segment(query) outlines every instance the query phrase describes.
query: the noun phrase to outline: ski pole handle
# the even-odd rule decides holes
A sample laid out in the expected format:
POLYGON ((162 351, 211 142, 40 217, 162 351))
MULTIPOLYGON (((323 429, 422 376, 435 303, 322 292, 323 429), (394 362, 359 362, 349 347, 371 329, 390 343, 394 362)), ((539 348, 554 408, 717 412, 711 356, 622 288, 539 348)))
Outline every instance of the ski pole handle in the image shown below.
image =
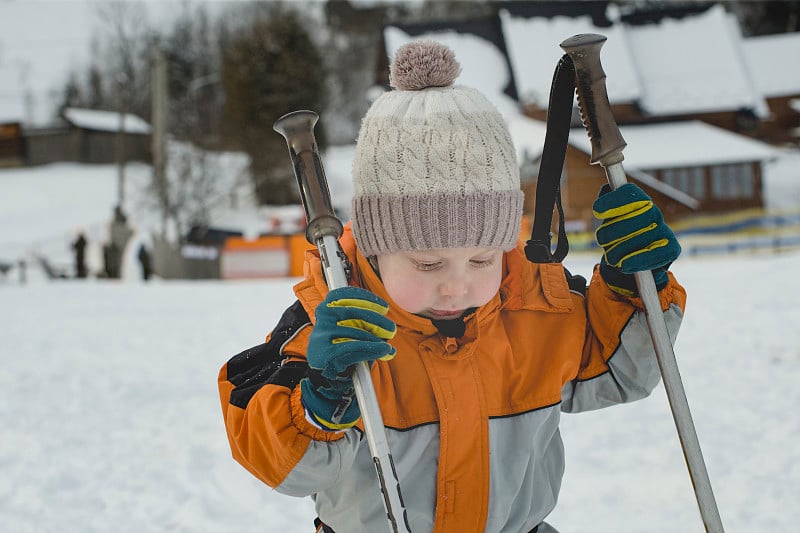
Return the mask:
POLYGON ((309 243, 316 244, 323 236, 332 235, 337 239, 343 234, 343 226, 336 216, 332 206, 327 182, 315 139, 313 130, 319 116, 312 111, 301 110, 284 115, 275 122, 274 129, 286 139, 289 150, 295 176, 297 180, 307 220, 306 237, 309 243))
MULTIPOLYGON (((702 519, 707 532, 724 533, 723 527, 705 464, 671 342, 660 304, 652 272, 635 272, 634 277, 644 308, 650 333, 669 402, 702 519)), ((580 34, 563 41, 560 46, 574 62, 579 106, 583 123, 590 138, 592 149, 591 164, 599 164, 603 167, 610 185, 614 190, 628 182, 622 163, 624 158, 622 152, 626 145, 611 111, 606 89, 605 76, 600 60, 600 49, 606 40, 605 36, 594 34, 580 34)))
POLYGON ((559 44, 572 60, 576 74, 576 85, 578 104, 583 124, 591 141, 592 151, 590 164, 600 163, 603 167, 623 161, 622 152, 626 145, 612 113, 605 82, 606 76, 600 61, 600 50, 607 38, 597 34, 578 34, 559 44))
MULTIPOLYGON (((340 288, 349 284, 344 264, 346 257, 340 253, 338 238, 343 234, 343 226, 336 216, 331 204, 330 194, 313 131, 319 116, 313 111, 301 110, 285 114, 274 123, 274 129, 286 139, 307 218, 306 239, 318 248, 325 278, 330 289, 340 288)), ((370 368, 367 362, 356 363, 353 376, 354 390, 361 413, 362 421, 381 489, 387 518, 392 532, 411 532, 393 459, 389 448, 382 417, 372 381, 370 368)))

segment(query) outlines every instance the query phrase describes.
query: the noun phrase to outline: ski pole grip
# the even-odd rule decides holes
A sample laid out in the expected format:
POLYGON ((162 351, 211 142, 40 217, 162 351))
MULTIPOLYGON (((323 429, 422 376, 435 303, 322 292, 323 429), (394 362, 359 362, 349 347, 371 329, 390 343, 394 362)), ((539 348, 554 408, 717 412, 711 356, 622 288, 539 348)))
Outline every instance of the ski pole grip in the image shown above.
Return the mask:
POLYGON ((337 239, 343 234, 343 225, 336 216, 331 203, 330 194, 314 135, 314 128, 318 119, 317 113, 307 110, 299 110, 283 115, 273 124, 273 129, 286 139, 292 161, 294 173, 298 183, 307 220, 306 237, 309 243, 316 244, 325 236, 333 236, 337 239))
POLYGON ((560 46, 573 62, 576 74, 576 86, 578 97, 578 104, 583 124, 591 141, 592 151, 590 162, 594 164, 600 163, 604 167, 621 162, 624 158, 621 151, 627 146, 612 113, 605 82, 606 76, 600 61, 600 51, 607 38, 598 34, 578 34, 563 41, 560 46))

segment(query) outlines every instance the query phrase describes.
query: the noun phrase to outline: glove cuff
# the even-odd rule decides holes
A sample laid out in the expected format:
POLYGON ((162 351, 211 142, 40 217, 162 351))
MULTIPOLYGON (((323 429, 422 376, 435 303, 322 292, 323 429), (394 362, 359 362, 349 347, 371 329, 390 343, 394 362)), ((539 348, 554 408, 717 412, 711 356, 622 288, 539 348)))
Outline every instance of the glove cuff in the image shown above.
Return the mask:
POLYGON ((341 431, 354 426, 360 417, 360 412, 352 386, 352 382, 347 386, 342 387, 337 384, 324 385, 325 379, 318 375, 313 381, 308 376, 300 382, 301 392, 301 401, 312 422, 327 431, 341 431))
MULTIPOLYGON (((618 269, 609 265, 603 256, 601 260, 599 270, 601 276, 611 290, 618 294, 627 297, 638 297, 639 295, 635 279, 633 274, 625 274, 618 269)), ((669 281, 667 271, 669 264, 662 267, 652 270, 656 287, 658 291, 662 290, 669 281)))

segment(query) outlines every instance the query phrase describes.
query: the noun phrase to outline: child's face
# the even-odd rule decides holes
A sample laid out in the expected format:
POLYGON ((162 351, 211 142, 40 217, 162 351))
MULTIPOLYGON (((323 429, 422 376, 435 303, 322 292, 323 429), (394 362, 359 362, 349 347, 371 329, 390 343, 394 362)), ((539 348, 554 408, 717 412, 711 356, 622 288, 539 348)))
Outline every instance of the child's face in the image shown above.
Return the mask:
POLYGON ((377 257, 381 278, 389 295, 394 302, 408 312, 438 320, 447 320, 459 317, 469 308, 480 307, 492 299, 499 289, 502 277, 502 248, 478 248, 470 247, 420 251, 400 252, 377 257))

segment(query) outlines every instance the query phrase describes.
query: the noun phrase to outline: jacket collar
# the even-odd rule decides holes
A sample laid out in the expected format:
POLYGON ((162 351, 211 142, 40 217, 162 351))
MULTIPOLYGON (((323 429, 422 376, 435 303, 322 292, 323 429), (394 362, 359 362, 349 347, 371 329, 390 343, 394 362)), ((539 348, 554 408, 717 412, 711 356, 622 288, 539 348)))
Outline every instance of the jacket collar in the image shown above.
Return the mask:
MULTIPOLYGON (((526 309, 559 312, 572 311, 572 304, 561 264, 537 265, 528 262, 521 250, 517 248, 503 254, 503 276, 498 294, 466 318, 467 336, 475 332, 470 322, 479 323, 499 310, 513 310, 526 309), (539 269, 539 276, 534 275, 533 269, 539 269), (563 291, 557 288, 566 289, 566 299, 563 291)), ((339 243, 352 265, 352 282, 371 291, 389 303, 388 317, 400 327, 404 327, 424 336, 431 336, 439 333, 431 320, 405 311, 393 302, 383 284, 365 256, 357 249, 350 224, 347 224, 339 243)), ((323 276, 317 250, 311 250, 306 253, 305 279, 293 287, 297 296, 314 322, 314 309, 327 295, 328 289, 323 276)))

